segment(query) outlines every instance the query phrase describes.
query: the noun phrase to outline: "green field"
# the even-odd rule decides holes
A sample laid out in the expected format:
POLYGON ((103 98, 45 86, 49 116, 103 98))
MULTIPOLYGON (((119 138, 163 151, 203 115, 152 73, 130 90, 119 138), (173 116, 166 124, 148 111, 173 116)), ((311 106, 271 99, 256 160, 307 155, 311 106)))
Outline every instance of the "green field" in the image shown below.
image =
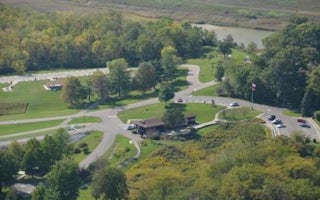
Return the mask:
POLYGON ((61 91, 54 92, 50 91, 46 91, 43 87, 44 81, 32 81, 30 82, 22 82, 17 84, 14 88, 12 92, 6 92, 0 91, 0 103, 29 103, 28 109, 27 109, 26 113, 22 114, 10 115, 6 115, 0 116, 0 120, 5 120, 20 119, 24 118, 26 119, 33 118, 37 118, 61 115, 68 115, 77 112, 77 110, 69 108, 67 104, 63 100, 61 97, 61 91))
POLYGON ((12 141, 24 138, 34 138, 38 136, 49 135, 55 134, 56 133, 58 129, 51 129, 53 130, 41 131, 37 131, 33 133, 25 135, 11 135, 7 137, 7 136, 4 138, 0 138, 0 142, 12 141))
POLYGON ((0 136, 12 134, 16 133, 29 131, 41 129, 58 126, 59 124, 63 122, 63 120, 54 120, 50 121, 36 122, 28 123, 24 123, 18 124, 20 123, 14 124, 4 125, 0 125, 0 136))
POLYGON ((175 1, 169 0, 154 1, 144 0, 115 1, 111 0, 99 0, 91 1, 89 5, 83 1, 73 0, 64 1, 60 0, 53 1, 47 0, 37 1, 39 0, 30 0, 27 4, 22 0, 11 0, 3 2, 18 7, 29 7, 43 12, 66 11, 81 13, 95 13, 104 12, 112 8, 123 13, 124 18, 134 21, 145 22, 156 19, 163 16, 169 16, 179 21, 186 21, 231 26, 240 26, 253 28, 274 30, 283 28, 288 22, 290 18, 298 12, 300 16, 304 16, 308 17, 316 22, 320 20, 320 4, 318 0, 305 0, 305 2, 294 0, 267 0, 263 1, 249 0, 200 0, 196 1, 188 0, 179 0, 175 1))
MULTIPOLYGON (((154 104, 137 108, 132 109, 124 111, 119 113, 118 117, 125 123, 129 119, 142 119, 155 118, 155 116, 160 119, 165 111, 164 104, 162 103, 156 103, 158 104, 154 104)), ((212 107, 208 104, 198 103, 187 103, 189 104, 185 104, 184 113, 187 114, 195 114, 196 116, 196 120, 201 123, 213 120, 216 113, 224 108, 224 107, 220 106, 212 107)))
POLYGON ((216 96, 220 96, 217 93, 218 88, 221 86, 221 83, 217 83, 217 84, 201 89, 196 91, 192 93, 192 95, 197 96, 211 96, 215 97, 216 96))
POLYGON ((255 110, 248 107, 238 107, 240 108, 236 108, 228 109, 224 111, 219 114, 219 119, 223 119, 227 120, 236 121, 242 120, 251 119, 255 117, 261 113, 260 111, 255 110))
POLYGON ((72 124, 87 123, 98 123, 102 122, 101 118, 97 117, 89 116, 84 116, 82 117, 78 117, 71 120, 68 124, 72 124))
POLYGON ((296 110, 286 110, 282 112, 284 113, 283 114, 288 116, 295 117, 300 117, 301 115, 302 114, 298 111, 296 110))
MULTIPOLYGON (((88 153, 89 153, 95 149, 96 147, 101 141, 103 133, 99 131, 94 131, 79 141, 75 143, 74 142, 74 147, 79 147, 77 146, 81 143, 86 143, 88 146, 88 153)), ((74 156, 74 160, 78 163, 82 161, 87 155, 82 150, 81 153, 75 154, 74 156)))

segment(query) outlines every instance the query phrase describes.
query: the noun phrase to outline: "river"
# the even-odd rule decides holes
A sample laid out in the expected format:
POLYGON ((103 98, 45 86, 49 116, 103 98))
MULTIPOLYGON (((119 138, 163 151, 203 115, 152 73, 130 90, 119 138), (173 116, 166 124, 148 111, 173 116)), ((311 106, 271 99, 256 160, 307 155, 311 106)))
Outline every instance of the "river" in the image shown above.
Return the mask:
POLYGON ((262 43, 262 39, 270 35, 275 32, 269 31, 259 30, 244 28, 232 27, 228 27, 218 26, 206 24, 192 24, 195 26, 200 27, 204 29, 206 29, 210 31, 214 31, 217 35, 218 40, 223 40, 229 34, 233 36, 234 41, 238 43, 239 44, 243 43, 246 47, 252 41, 256 43, 258 48, 260 49, 264 48, 262 43))

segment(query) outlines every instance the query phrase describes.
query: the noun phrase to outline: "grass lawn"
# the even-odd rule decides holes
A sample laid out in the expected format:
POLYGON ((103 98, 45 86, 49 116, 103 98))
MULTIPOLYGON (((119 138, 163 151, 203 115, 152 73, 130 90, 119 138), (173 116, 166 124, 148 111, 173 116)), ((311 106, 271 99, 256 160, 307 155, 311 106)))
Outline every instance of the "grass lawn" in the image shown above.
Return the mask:
POLYGON ((43 87, 44 81, 32 81, 30 82, 22 82, 17 84, 14 88, 12 92, 4 92, 0 89, 0 103, 29 103, 28 109, 25 114, 6 115, 0 116, 0 120, 10 120, 14 119, 47 117, 52 116, 73 114, 78 110, 68 108, 68 105, 62 100, 61 95, 61 91, 54 92, 50 91, 46 91, 43 87))
POLYGON ((106 160, 108 160, 109 165, 113 167, 117 167, 123 162, 128 159, 132 158, 136 153, 136 149, 133 143, 129 142, 131 141, 130 139, 126 137, 121 135, 117 135, 116 139, 113 145, 112 146, 103 156, 106 160))
POLYGON ((200 81, 204 83, 207 82, 214 80, 214 76, 216 72, 216 69, 215 69, 219 61, 223 59, 222 57, 218 56, 217 56, 212 59, 205 58, 189 59, 187 60, 187 64, 192 64, 197 65, 200 67, 200 71, 198 77, 200 81))
POLYGON ((282 112, 284 113, 283 114, 288 116, 295 117, 300 117, 301 115, 302 114, 298 111, 296 110, 286 110, 282 112))
POLYGON ((0 125, 0 136, 11 134, 28 131, 35 130, 52 127, 56 126, 63 122, 63 120, 54 120, 50 121, 38 122, 28 123, 16 124, 4 125, 0 125))
POLYGON ((240 108, 236 108, 228 109, 223 112, 219 114, 219 119, 233 120, 237 121, 238 120, 251 119, 255 117, 261 113, 260 111, 254 110, 253 110, 249 107, 238 107, 240 108))
POLYGON ((87 123, 97 123, 102 122, 101 118, 97 117, 89 116, 84 116, 82 117, 78 117, 71 120, 68 124, 72 124, 87 123))
MULTIPOLYGON (((160 119, 165 111, 164 104, 162 103, 156 103, 158 104, 154 104, 141 107, 128 110, 120 112, 118 116, 124 123, 126 123, 128 119, 142 119, 155 118, 155 116, 160 119)), ((224 108, 224 107, 220 106, 212 107, 208 104, 198 103, 190 103, 186 104, 178 104, 184 106, 184 113, 187 114, 195 114, 196 116, 196 120, 199 122, 205 122, 213 120, 216 113, 224 108)))
POLYGON ((0 142, 11 141, 20 139, 25 138, 30 138, 30 139, 38 136, 47 135, 51 135, 56 133, 58 129, 53 129, 51 130, 45 131, 41 131, 26 135, 14 135, 9 137, 1 138, 0 137, 0 142))
MULTIPOLYGON (((84 143, 88 144, 88 153, 89 153, 95 149, 96 147, 101 141, 103 133, 99 131, 93 131, 85 137, 79 141, 75 143, 74 144, 75 148, 76 146, 77 148, 80 143, 84 143)), ((74 160, 78 163, 84 159, 87 155, 82 150, 81 153, 75 154, 74 156, 74 160)))
POLYGON ((198 90, 192 93, 195 96, 218 96, 217 93, 218 88, 220 87, 222 83, 220 82, 216 84, 202 89, 200 90, 198 90))

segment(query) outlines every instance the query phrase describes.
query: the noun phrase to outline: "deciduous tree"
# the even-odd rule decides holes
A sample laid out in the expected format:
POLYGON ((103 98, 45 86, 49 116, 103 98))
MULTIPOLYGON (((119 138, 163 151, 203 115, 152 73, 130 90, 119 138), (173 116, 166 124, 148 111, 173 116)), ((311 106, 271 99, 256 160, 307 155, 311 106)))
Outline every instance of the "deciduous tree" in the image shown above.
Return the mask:
POLYGON ((111 91, 118 94, 118 96, 125 95, 129 92, 130 88, 130 78, 128 70, 128 64, 125 59, 121 58, 122 59, 117 59, 110 61, 112 62, 107 63, 107 67, 109 68, 109 72, 110 88, 111 91))
POLYGON ((72 106, 79 106, 83 99, 84 100, 87 96, 87 90, 80 82, 78 78, 74 77, 70 77, 66 79, 64 83, 62 96, 66 102, 67 102, 72 106))
POLYGON ((127 199, 128 197, 129 192, 128 191, 128 187, 126 181, 126 177, 125 175, 120 169, 116 168, 112 168, 108 167, 108 168, 100 170, 94 177, 93 179, 92 188, 92 193, 93 197, 97 199, 101 197, 104 200, 109 200, 127 199))

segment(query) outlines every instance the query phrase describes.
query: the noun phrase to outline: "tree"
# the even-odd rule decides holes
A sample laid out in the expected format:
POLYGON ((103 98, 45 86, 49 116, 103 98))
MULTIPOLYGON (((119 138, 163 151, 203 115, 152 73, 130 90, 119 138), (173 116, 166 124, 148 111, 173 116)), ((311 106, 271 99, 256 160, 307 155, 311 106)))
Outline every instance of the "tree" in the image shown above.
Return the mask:
POLYGON ((177 53, 175 48, 171 46, 165 46, 161 51, 161 60, 162 68, 164 69, 163 74, 163 80, 165 81, 169 81, 173 80, 176 76, 177 70, 178 57, 176 55, 177 53))
POLYGON ((216 69, 215 77, 217 81, 222 81, 222 77, 224 76, 224 69, 221 63, 218 63, 218 65, 216 69))
POLYGON ((56 200, 64 200, 66 199, 71 200, 75 200, 78 196, 79 191, 78 190, 80 179, 78 175, 78 168, 77 163, 70 159, 67 158, 60 161, 53 166, 49 174, 47 179, 48 181, 48 189, 57 194, 58 199, 56 200))
POLYGON ((91 83, 93 91, 97 94, 100 99, 104 101, 108 98, 109 94, 108 81, 106 76, 103 72, 99 71, 96 71, 91 77, 91 83))
POLYGON ((9 146, 8 149, 11 154, 16 158, 18 163, 21 163, 24 155, 24 150, 21 144, 16 141, 12 141, 9 146))
POLYGON ((21 165, 22 169, 27 173, 25 174, 32 174, 36 171, 34 171, 38 166, 39 168, 40 153, 41 155, 40 148, 40 144, 38 140, 34 138, 29 140, 28 141, 25 146, 25 152, 21 165))
POLYGON ((108 167, 108 168, 100 170, 100 171, 96 173, 93 179, 92 188, 92 193, 93 197, 97 199, 101 197, 104 200, 112 200, 127 199, 129 193, 125 174, 120 170, 121 169, 108 167))
POLYGON ((63 91, 62 95, 65 101, 69 103, 72 106, 78 106, 81 102, 83 100, 87 97, 87 89, 82 85, 81 84, 78 78, 74 77, 70 77, 66 79, 64 83, 63 91))
POLYGON ((158 96, 158 97, 160 101, 164 101, 165 102, 165 106, 166 106, 168 101, 173 98, 174 98, 175 95, 172 87, 170 83, 165 83, 160 86, 160 90, 158 96))
POLYGON ((320 95, 320 66, 317 67, 313 70, 309 76, 307 81, 308 85, 308 89, 313 92, 317 94, 318 95, 320 95))
POLYGON ((107 67, 109 68, 109 72, 110 88, 111 91, 118 94, 119 98, 121 95, 125 95, 129 92, 130 88, 130 78, 128 70, 127 72, 128 66, 128 64, 125 59, 121 58, 119 59, 112 60, 112 61, 107 63, 107 67))
POLYGON ((257 50, 257 44, 255 42, 251 41, 251 43, 250 41, 247 47, 247 51, 252 54, 255 54, 257 50))
POLYGON ((230 44, 224 41, 222 42, 220 42, 219 46, 219 50, 224 56, 225 59, 226 57, 226 55, 231 54, 232 51, 231 48, 230 44))
POLYGON ((9 151, 0 149, 0 192, 1 194, 2 187, 6 185, 9 185, 14 179, 13 175, 14 176, 17 173, 19 168, 19 163, 16 161, 18 161, 9 151))
POLYGON ((43 200, 45 199, 46 191, 46 186, 45 188, 44 184, 40 183, 32 193, 31 198, 31 200, 43 200))
POLYGON ((304 116, 312 116, 312 109, 313 111, 312 106, 312 95, 310 91, 307 91, 304 95, 302 100, 300 108, 301 108, 301 114, 304 116))
POLYGON ((143 62, 141 63, 140 63, 137 71, 134 77, 134 81, 139 89, 142 90, 143 93, 147 90, 155 87, 156 83, 156 72, 151 62, 143 62))
POLYGON ((181 126, 185 124, 185 120, 182 108, 180 105, 172 105, 167 108, 162 118, 162 119, 167 126, 174 129, 181 126))

